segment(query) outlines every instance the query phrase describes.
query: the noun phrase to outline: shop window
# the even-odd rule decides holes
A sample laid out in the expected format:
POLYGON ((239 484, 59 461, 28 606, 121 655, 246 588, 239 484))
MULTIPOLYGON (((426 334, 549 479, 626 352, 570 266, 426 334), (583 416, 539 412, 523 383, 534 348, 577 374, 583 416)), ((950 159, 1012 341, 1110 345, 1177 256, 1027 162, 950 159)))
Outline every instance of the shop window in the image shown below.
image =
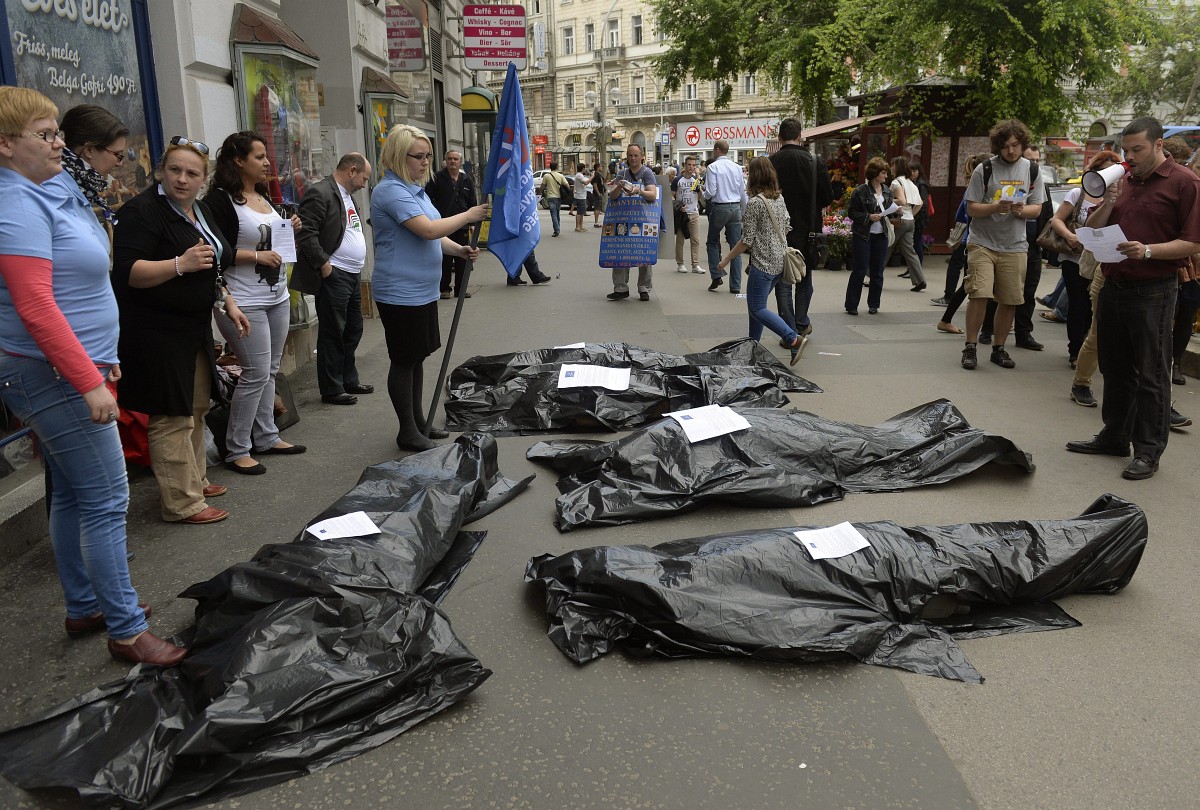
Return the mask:
POLYGON ((287 52, 237 46, 235 50, 236 60, 241 72, 241 98, 242 116, 247 129, 257 132, 264 139, 273 171, 269 184, 269 192, 275 204, 296 205, 308 186, 324 177, 327 171, 326 160, 337 157, 322 154, 315 64, 287 52))

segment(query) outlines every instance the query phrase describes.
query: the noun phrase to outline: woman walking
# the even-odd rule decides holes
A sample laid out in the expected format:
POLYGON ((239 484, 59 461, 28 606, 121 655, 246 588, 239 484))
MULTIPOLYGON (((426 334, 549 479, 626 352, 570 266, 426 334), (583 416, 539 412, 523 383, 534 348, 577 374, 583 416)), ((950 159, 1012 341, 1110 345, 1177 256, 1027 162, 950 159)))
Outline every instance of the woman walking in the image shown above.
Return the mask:
POLYGON ((900 220, 895 224, 895 242, 892 250, 899 249, 907 265, 907 271, 900 276, 909 278, 913 285, 910 291, 917 292, 923 291, 926 287, 920 259, 914 247, 915 218, 923 204, 918 189, 909 178, 909 164, 903 156, 897 156, 891 160, 892 176, 891 191, 895 202, 899 207, 900 220))

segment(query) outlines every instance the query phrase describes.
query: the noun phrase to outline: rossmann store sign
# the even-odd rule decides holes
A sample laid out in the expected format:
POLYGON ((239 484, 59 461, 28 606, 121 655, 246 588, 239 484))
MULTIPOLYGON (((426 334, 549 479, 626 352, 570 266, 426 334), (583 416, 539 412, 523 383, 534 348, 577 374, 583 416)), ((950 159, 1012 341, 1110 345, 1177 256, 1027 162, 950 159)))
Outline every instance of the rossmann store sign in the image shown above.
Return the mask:
POLYGON ((763 149, 768 143, 777 139, 779 118, 764 118, 750 119, 737 119, 675 123, 671 128, 671 144, 679 151, 711 151, 715 141, 723 139, 729 142, 731 149, 763 149))

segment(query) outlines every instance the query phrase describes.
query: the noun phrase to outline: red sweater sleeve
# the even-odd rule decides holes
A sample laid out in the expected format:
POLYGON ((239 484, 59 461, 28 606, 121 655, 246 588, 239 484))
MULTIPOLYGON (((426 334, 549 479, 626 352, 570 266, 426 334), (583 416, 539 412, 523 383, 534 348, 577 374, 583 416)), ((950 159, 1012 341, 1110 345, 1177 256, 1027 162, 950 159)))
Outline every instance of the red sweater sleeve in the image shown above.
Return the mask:
POLYGON ((12 297, 17 314, 43 354, 81 395, 105 383, 104 378, 86 353, 54 299, 51 261, 46 259, 24 256, 0 255, 0 274, 12 297))

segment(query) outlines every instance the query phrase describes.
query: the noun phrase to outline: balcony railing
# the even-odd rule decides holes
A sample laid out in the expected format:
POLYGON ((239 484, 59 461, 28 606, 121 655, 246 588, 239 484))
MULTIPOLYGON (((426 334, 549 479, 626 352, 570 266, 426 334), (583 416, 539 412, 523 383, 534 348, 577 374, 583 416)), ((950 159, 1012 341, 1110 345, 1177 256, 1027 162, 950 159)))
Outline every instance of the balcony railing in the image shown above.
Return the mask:
POLYGON ((620 118, 644 118, 655 117, 661 114, 694 113, 703 113, 705 108, 705 101, 698 99, 693 100, 660 102, 631 105, 622 105, 617 107, 616 115, 620 118))
POLYGON ((619 62, 625 59, 625 46, 615 46, 598 49, 593 52, 593 61, 597 63, 602 61, 606 64, 610 62, 619 62))

